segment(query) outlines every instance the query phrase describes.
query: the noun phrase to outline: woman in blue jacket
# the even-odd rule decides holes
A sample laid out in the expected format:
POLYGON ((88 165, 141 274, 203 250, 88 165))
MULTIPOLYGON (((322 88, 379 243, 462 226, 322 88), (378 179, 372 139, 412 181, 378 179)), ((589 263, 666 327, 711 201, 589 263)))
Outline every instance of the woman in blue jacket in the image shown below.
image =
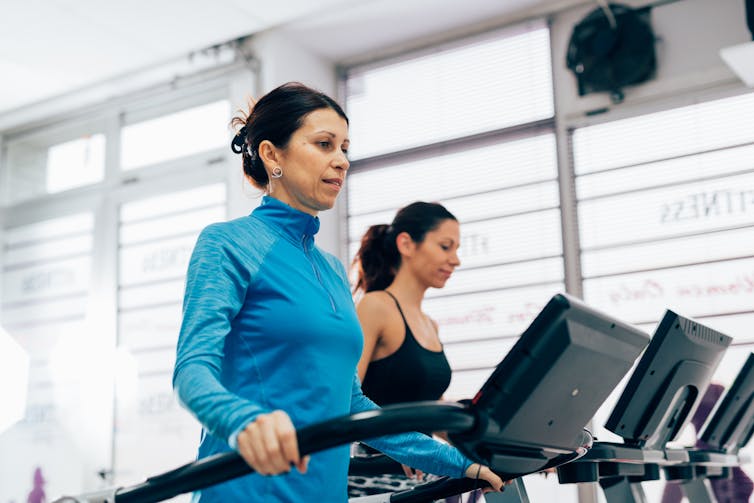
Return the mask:
MULTIPOLYGON (((275 88, 256 103, 246 116, 233 118, 233 126, 240 127, 230 147, 242 156, 245 176, 266 193, 261 204, 247 217, 208 226, 199 237, 189 265, 173 383, 181 402, 203 425, 199 458, 235 449, 257 472, 201 491, 193 497, 202 503, 243 501, 296 502, 312 496, 329 503, 347 501, 348 444, 301 458, 295 432, 299 428, 342 415, 377 408, 362 392, 356 370, 364 342, 343 265, 333 256, 320 250, 313 242, 320 223, 317 214, 332 207, 344 184, 348 166, 348 118, 332 98, 296 82, 275 88)), ((419 433, 379 437, 365 442, 403 463, 429 473, 459 477, 480 477, 499 490, 503 481, 488 468, 471 462, 455 449, 419 433)))

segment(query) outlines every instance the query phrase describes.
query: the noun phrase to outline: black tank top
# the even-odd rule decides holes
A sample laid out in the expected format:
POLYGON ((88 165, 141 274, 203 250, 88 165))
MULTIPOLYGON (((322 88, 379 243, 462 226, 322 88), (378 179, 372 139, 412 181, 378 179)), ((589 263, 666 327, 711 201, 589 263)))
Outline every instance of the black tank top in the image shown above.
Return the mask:
POLYGON ((381 406, 405 402, 427 400, 438 400, 447 389, 451 378, 451 369, 443 350, 437 352, 426 349, 417 342, 411 331, 397 299, 390 292, 384 291, 394 300, 404 322, 405 336, 403 343, 394 353, 378 360, 370 362, 361 387, 365 395, 381 406))

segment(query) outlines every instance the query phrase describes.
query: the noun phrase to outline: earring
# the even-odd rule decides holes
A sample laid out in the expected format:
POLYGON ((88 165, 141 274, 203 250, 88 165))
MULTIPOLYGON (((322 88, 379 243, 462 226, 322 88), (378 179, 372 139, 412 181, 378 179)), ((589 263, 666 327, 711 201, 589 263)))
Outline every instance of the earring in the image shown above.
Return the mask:
POLYGON ((278 166, 275 166, 271 171, 271 177, 277 179, 283 176, 282 168, 278 166))

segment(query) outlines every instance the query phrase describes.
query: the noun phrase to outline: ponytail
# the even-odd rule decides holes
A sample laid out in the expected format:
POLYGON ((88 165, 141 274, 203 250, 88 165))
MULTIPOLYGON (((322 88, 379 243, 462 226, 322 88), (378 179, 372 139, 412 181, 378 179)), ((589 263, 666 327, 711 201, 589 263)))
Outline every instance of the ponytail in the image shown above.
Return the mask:
POLYGON ((361 292, 365 293, 376 290, 382 290, 388 287, 395 277, 400 258, 395 242, 395 237, 390 226, 385 224, 378 224, 370 227, 362 237, 360 247, 355 256, 352 266, 357 269, 357 279, 353 289, 353 293, 361 292))

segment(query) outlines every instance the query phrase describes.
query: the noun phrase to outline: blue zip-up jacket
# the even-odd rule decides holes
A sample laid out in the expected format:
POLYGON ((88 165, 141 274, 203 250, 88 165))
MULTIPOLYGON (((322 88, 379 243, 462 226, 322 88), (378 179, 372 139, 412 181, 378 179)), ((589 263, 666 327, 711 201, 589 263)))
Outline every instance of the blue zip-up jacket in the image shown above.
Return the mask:
MULTIPOLYGON (((281 409, 289 414, 295 428, 378 407, 362 394, 355 368, 363 347, 363 337, 351 296, 344 266, 333 256, 314 246, 314 234, 319 230, 319 219, 267 196, 250 216, 208 226, 200 234, 189 264, 173 384, 180 401, 204 426, 198 457, 202 458, 234 448, 237 434, 259 414, 281 409)), ((297 502, 309 497, 328 503, 347 502, 348 444, 313 454, 306 475, 293 470, 288 474, 270 477, 253 474, 202 490, 193 497, 202 502, 297 502)), ((453 448, 416 433, 375 438, 366 443, 404 463, 429 473, 461 477, 471 462, 453 448)))

